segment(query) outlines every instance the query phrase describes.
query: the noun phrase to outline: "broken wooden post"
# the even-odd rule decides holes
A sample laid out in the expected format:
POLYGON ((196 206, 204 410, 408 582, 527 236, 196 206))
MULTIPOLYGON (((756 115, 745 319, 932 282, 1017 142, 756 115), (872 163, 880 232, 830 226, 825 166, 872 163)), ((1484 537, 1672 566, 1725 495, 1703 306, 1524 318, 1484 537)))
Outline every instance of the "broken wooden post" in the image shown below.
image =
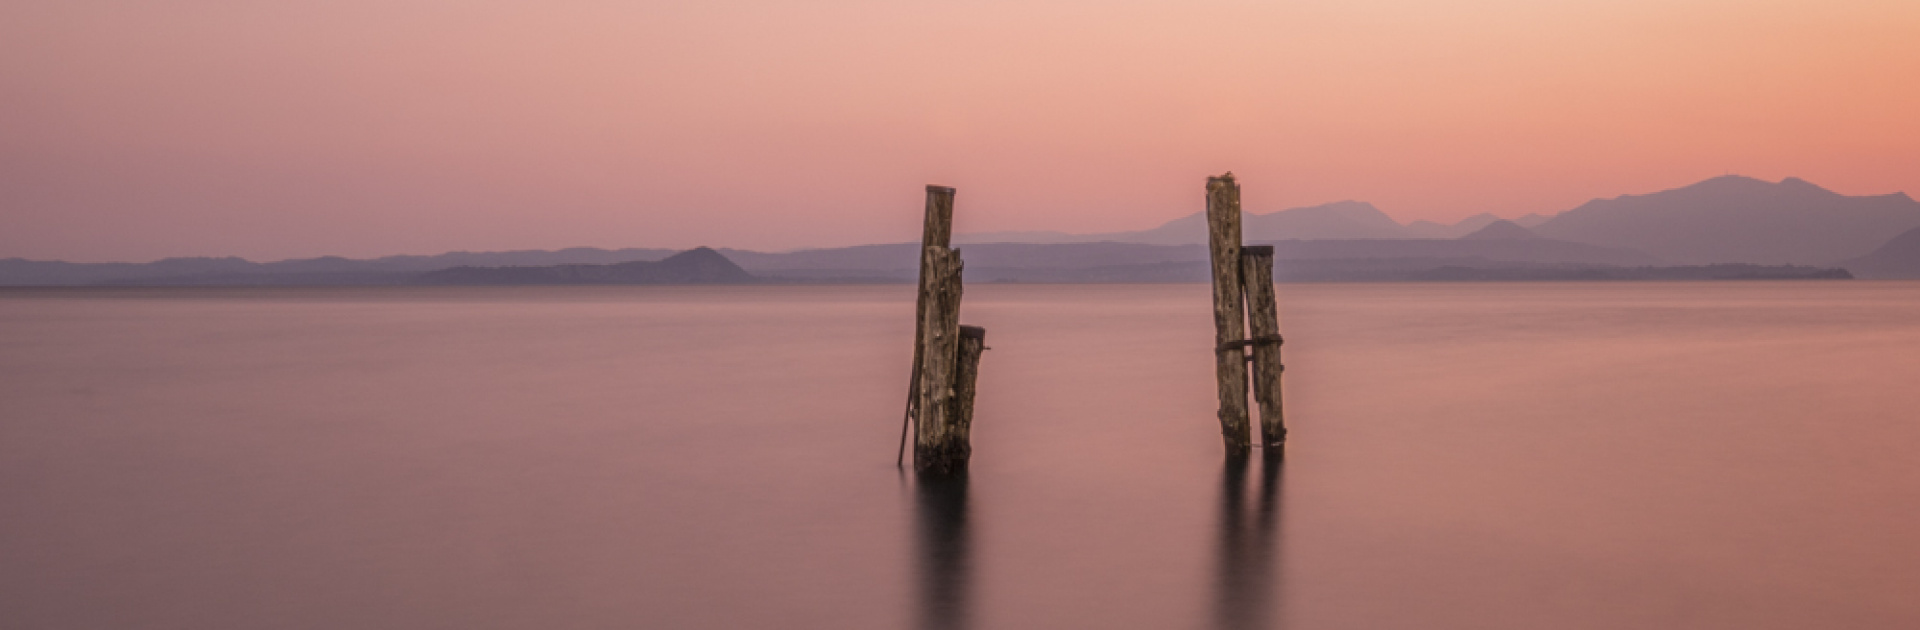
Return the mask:
MULTIPOLYGON (((923 342, 926 332, 923 322, 926 314, 930 275, 926 259, 923 254, 919 274, 920 283, 916 311, 916 323, 915 352, 896 465, 902 465, 908 428, 912 423, 917 405, 923 342)), ((955 189, 951 187, 927 185, 926 195, 922 250, 928 247, 946 248, 950 246, 952 217, 955 189)))
POLYGON ((922 280, 923 291, 919 299, 926 307, 920 321, 923 332, 917 353, 920 357, 915 410, 916 422, 915 454, 917 471, 922 473, 951 474, 964 472, 970 450, 964 441, 965 432, 956 431, 955 386, 955 367, 960 341, 958 318, 962 288, 962 263, 958 251, 942 246, 923 247, 922 268, 928 270, 922 280))
POLYGON ((1259 407, 1261 446, 1267 449, 1277 448, 1284 442, 1286 433, 1281 402, 1281 379, 1283 367, 1281 360, 1281 338, 1278 327, 1276 298, 1272 276, 1274 249, 1270 246, 1243 246, 1241 253, 1241 273, 1247 309, 1253 396, 1259 407))
POLYGON ((1214 319, 1216 326, 1215 356, 1219 406, 1218 413, 1226 451, 1229 456, 1246 456, 1250 450, 1246 363, 1242 349, 1245 339, 1242 288, 1240 278, 1241 258, 1240 199, 1238 186, 1230 172, 1221 176, 1209 178, 1207 185, 1207 217, 1209 233, 1214 319))
POLYGON ((958 329, 959 338, 954 363, 953 390, 949 420, 948 438, 949 446, 945 449, 951 472, 965 472, 970 456, 970 432, 979 362, 985 348, 984 342, 985 328, 961 325, 958 329))

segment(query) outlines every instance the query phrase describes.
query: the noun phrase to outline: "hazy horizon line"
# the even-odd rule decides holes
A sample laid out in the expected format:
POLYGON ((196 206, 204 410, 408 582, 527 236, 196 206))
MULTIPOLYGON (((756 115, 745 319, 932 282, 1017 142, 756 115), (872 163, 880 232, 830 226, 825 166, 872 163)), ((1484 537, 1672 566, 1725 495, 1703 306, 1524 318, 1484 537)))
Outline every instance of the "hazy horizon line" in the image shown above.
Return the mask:
MULTIPOLYGON (((760 249, 709 244, 683 246, 645 245, 573 245, 553 247, 522 247, 499 249, 451 249, 430 253, 394 253, 363 257, 335 254, 282 257, 258 260, 239 255, 206 254, 165 256, 146 260, 89 260, 30 258, 19 256, 0 256, 0 260, 81 264, 148 264, 170 260, 203 260, 236 259, 257 264, 336 258, 360 261, 410 257, 428 258, 456 254, 495 254, 525 252, 560 252, 570 250, 594 250, 610 252, 626 250, 655 250, 682 252, 702 247, 770 254, 778 254, 919 242, 911 237, 900 240, 760 249)), ((1366 204, 1403 228, 1424 222, 1450 227, 1484 216, 1510 221, 1532 216, 1551 218, 1591 202, 1650 195, 1678 190, 1720 179, 1742 179, 1777 185, 1796 180, 1835 194, 1851 197, 1906 195, 1905 191, 1864 195, 1846 195, 1796 176, 1787 176, 1776 182, 1733 172, 1703 179, 1684 185, 1643 193, 1623 193, 1609 197, 1595 197, 1570 208, 1550 212, 1534 211, 1506 217, 1490 211, 1467 216, 1446 224, 1426 219, 1402 220, 1371 202, 1352 198, 1283 208, 1266 212, 1244 211, 1246 215, 1257 216, 1350 203, 1366 204)), ((954 237, 990 235, 1051 234, 1082 237, 1127 234, 1150 231, 1201 211, 1193 211, 1166 219, 1149 227, 1117 231, 1083 232, 1037 229, 1017 229, 955 232, 954 237)), ((1064 243, 1024 242, 1007 244, 1073 244, 1064 243)), ((991 244, 995 240, 971 244, 991 244)), ((1078 241, 1083 243, 1108 241, 1078 241)))

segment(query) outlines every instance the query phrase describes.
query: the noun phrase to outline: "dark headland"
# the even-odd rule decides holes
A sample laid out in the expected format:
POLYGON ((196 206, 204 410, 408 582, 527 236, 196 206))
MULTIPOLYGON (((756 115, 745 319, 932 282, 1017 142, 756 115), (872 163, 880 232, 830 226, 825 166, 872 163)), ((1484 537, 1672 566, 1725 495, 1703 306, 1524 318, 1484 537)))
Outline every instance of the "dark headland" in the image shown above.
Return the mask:
POLYGON ((570 264, 543 266, 511 266, 491 267, 461 266, 421 274, 415 284, 442 285, 658 285, 681 284, 744 284, 758 282, 755 277, 715 250, 705 247, 699 247, 656 261, 635 261, 612 264, 570 264))

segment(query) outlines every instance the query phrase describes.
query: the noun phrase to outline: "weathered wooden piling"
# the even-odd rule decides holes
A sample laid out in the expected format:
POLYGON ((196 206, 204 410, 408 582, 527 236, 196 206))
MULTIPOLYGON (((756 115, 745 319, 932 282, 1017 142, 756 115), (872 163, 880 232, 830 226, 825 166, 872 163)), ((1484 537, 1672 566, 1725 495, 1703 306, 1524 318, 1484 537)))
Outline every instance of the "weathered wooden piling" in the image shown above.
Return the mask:
POLYGON ((915 448, 916 472, 936 474, 964 473, 971 450, 966 441, 967 431, 958 428, 955 390, 956 362, 961 344, 958 320, 962 288, 962 263, 958 251, 942 246, 923 247, 922 266, 926 271, 922 279, 920 301, 925 307, 920 321, 922 333, 916 354, 920 357, 915 410, 916 430, 915 448))
POLYGON ((1253 396, 1259 407, 1260 443, 1264 449, 1278 448, 1285 440, 1286 430, 1283 417, 1281 379, 1283 371, 1281 360, 1281 339, 1277 319, 1277 306, 1272 274, 1274 251, 1272 246, 1248 246, 1241 249, 1241 273, 1247 311, 1253 396))
POLYGON ((950 444, 947 448, 949 462, 957 462, 957 469, 963 472, 970 457, 970 432, 980 359, 985 349, 985 329, 981 327, 961 325, 958 330, 959 335, 954 364, 953 388, 948 435, 950 444))
POLYGON ((1247 402, 1247 370, 1244 352, 1245 334, 1241 273, 1241 214, 1239 188, 1230 172, 1221 176, 1209 178, 1207 185, 1207 206, 1216 344, 1215 351, 1219 406, 1218 413, 1226 451, 1229 456, 1246 456, 1250 450, 1250 432, 1247 402))
MULTIPOLYGON (((914 417, 919 394, 920 370, 924 339, 926 332, 923 322, 926 316, 927 298, 930 292, 928 284, 931 278, 926 257, 923 255, 919 272, 920 283, 916 309, 915 355, 910 379, 897 463, 901 464, 903 460, 908 429, 914 417)), ((955 191, 953 187, 927 185, 922 247, 949 248, 955 191)))

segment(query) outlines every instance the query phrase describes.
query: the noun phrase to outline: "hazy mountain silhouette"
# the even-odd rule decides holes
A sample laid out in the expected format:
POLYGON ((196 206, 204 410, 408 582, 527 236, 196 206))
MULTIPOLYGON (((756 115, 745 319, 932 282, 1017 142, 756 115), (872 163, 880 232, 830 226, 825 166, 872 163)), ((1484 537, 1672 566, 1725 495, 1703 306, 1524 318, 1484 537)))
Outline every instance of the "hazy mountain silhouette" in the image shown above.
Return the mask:
POLYGON ((461 266, 421 274, 415 281, 420 284, 465 285, 555 285, 630 284, 736 284, 757 282, 756 278, 714 249, 699 247, 656 261, 640 261, 601 265, 579 264, 540 266, 477 267, 461 266))
MULTIPOLYGON (((1485 213, 1448 225, 1422 221, 1402 226, 1368 203, 1349 201, 1243 216, 1243 242, 1276 246, 1276 277, 1285 280, 1354 280, 1618 278, 1674 279, 1714 277, 1838 277, 1827 269, 1777 268, 1780 263, 1850 264, 1872 277, 1920 276, 1909 263, 1920 226, 1920 204, 1903 194, 1863 197, 1842 196, 1794 178, 1772 183, 1729 175, 1658 193, 1592 201, 1557 216, 1530 214, 1510 222, 1485 213), (1639 271, 1571 272, 1590 267, 1639 271), (1703 266, 1699 263, 1746 263, 1748 267, 1703 266)), ((256 263, 237 258, 176 258, 141 264, 0 260, 0 285, 275 285, 447 283, 476 284, 575 284, 751 281, 751 275, 784 282, 912 282, 918 272, 919 244, 896 243, 778 253, 701 249, 675 255, 673 265, 634 264, 668 258, 670 250, 651 249, 530 251, 404 256, 359 260, 331 257, 256 263)), ((1149 230, 1096 234, 1036 232, 959 235, 969 278, 1012 281, 1115 282, 1203 281, 1206 277, 1205 215, 1196 212, 1149 230)))
MULTIPOLYGON (((1920 205, 1903 193, 1875 196, 1843 196, 1794 177, 1773 183, 1740 176, 1722 176, 1664 192, 1594 200, 1560 214, 1531 213, 1509 222, 1544 238, 1641 251, 1659 259, 1680 263, 1832 264, 1864 255, 1891 236, 1920 226, 1920 205)), ((1403 226, 1368 203, 1354 201, 1342 202, 1243 216, 1243 241, 1402 239, 1457 239, 1502 220, 1489 214, 1476 215, 1450 225, 1418 220, 1403 226)), ((1051 232, 1007 232, 957 235, 960 243, 1059 243, 1114 242, 1170 245, 1203 243, 1206 235, 1204 213, 1192 213, 1149 230, 1090 234, 1051 232)))
MULTIPOLYGON (((1453 225, 1422 221, 1403 226, 1370 204, 1356 201, 1338 202, 1266 213, 1244 213, 1242 219, 1243 242, 1278 240, 1454 238, 1472 232, 1497 219, 1488 213, 1467 218, 1453 225)), ((1207 231, 1204 212, 1195 212, 1148 230, 1089 234, 1071 234, 1059 232, 1001 232, 955 235, 955 242, 963 244, 1002 243, 1078 243, 1111 242, 1169 245, 1205 244, 1207 231)))
POLYGON ((1920 205, 1903 193, 1877 196, 1844 196, 1792 177, 1775 184, 1741 176, 1723 176, 1680 188, 1656 193, 1594 200, 1561 214, 1533 228, 1534 233, 1551 238, 1640 250, 1674 262, 1699 263, 1831 264, 1863 255, 1893 235, 1920 226, 1920 205))
POLYGON ((1502 219, 1491 222, 1481 229, 1459 237, 1462 240, 1514 240, 1541 239, 1542 237, 1512 221, 1502 219))
POLYGON ((1920 278, 1920 227, 1898 235, 1867 255, 1844 263, 1845 267, 1866 278, 1920 278))
MULTIPOLYGON (((1248 214, 1242 218, 1242 241, 1330 239, 1383 239, 1405 238, 1409 236, 1406 228, 1370 204, 1364 202, 1345 201, 1263 214, 1248 214)), ((1200 242, 1204 242, 1206 231, 1204 227, 1198 232, 1200 242)), ((1205 217, 1199 217, 1203 226, 1205 217)))
POLYGON ((1552 215, 1537 213, 1529 213, 1529 214, 1513 219, 1513 222, 1519 225, 1530 229, 1538 226, 1552 219, 1556 215, 1552 215))
MULTIPOLYGON (((452 265, 423 275, 412 266, 467 256, 494 256, 461 253, 434 257, 396 257, 371 261, 331 258, 256 264, 235 258, 173 259, 145 264, 86 264, 0 260, 0 285, 385 285, 423 283, 456 284, 569 284, 745 281, 737 274, 677 275, 632 262, 612 265, 452 265)), ((1409 279, 1408 273, 1442 266, 1579 265, 1642 266, 1661 262, 1637 251, 1541 238, 1527 239, 1380 239, 1248 241, 1275 246, 1279 277, 1287 281, 1409 279)), ((1083 282, 1163 282, 1206 281, 1208 253, 1205 246, 1101 242, 1061 244, 982 244, 962 246, 968 277, 987 280, 1083 282)), ((913 282, 918 273, 919 249, 917 242, 775 253, 727 249, 716 253, 745 273, 783 282, 913 282)), ((517 259, 552 259, 562 252, 516 252, 517 259)), ((676 256, 674 265, 684 264, 688 258, 676 256)), ((588 250, 604 257, 615 252, 588 250)))
MULTIPOLYGON (((1354 201, 1344 201, 1315 206, 1289 209, 1264 214, 1246 213, 1242 219, 1242 242, 1296 240, 1420 239, 1453 239, 1473 232, 1502 219, 1487 213, 1472 216, 1450 225, 1422 220, 1402 225, 1369 203, 1354 201)), ((1204 243, 1207 233, 1204 212, 1177 219, 1152 230, 1109 234, 1105 240, 1158 244, 1179 244, 1204 243)))
MULTIPOLYGON (((1478 237, 1453 239, 1374 239, 1254 241, 1275 246, 1275 279, 1291 282, 1354 281, 1710 279, 1741 277, 1796 278, 1845 278, 1844 270, 1733 265, 1689 268, 1662 267, 1658 260, 1639 251, 1526 236, 1514 226, 1488 225, 1478 237)), ((512 285, 535 284, 693 284, 754 282, 911 283, 917 276, 919 244, 901 243, 776 253, 698 248, 655 262, 642 261, 604 265, 457 267, 430 272, 353 271, 369 261, 330 262, 346 270, 290 273, 231 273, 205 270, 234 268, 236 259, 167 260, 152 266, 200 273, 114 281, 109 284, 168 285, 383 285, 406 284, 512 285)), ((1210 274, 1206 246, 1101 242, 1069 244, 981 244, 962 247, 969 282, 1206 282, 1210 274)), ((117 270, 142 266, 118 263, 102 266, 117 270)), ((249 269, 260 265, 239 261, 240 268, 249 269)), ((40 277, 34 284, 60 284, 40 277)))
POLYGON ((1440 239, 1457 238, 1476 231, 1502 219, 1489 213, 1482 213, 1461 220, 1451 225, 1442 224, 1424 220, 1416 220, 1406 225, 1407 238, 1436 238, 1440 239))

